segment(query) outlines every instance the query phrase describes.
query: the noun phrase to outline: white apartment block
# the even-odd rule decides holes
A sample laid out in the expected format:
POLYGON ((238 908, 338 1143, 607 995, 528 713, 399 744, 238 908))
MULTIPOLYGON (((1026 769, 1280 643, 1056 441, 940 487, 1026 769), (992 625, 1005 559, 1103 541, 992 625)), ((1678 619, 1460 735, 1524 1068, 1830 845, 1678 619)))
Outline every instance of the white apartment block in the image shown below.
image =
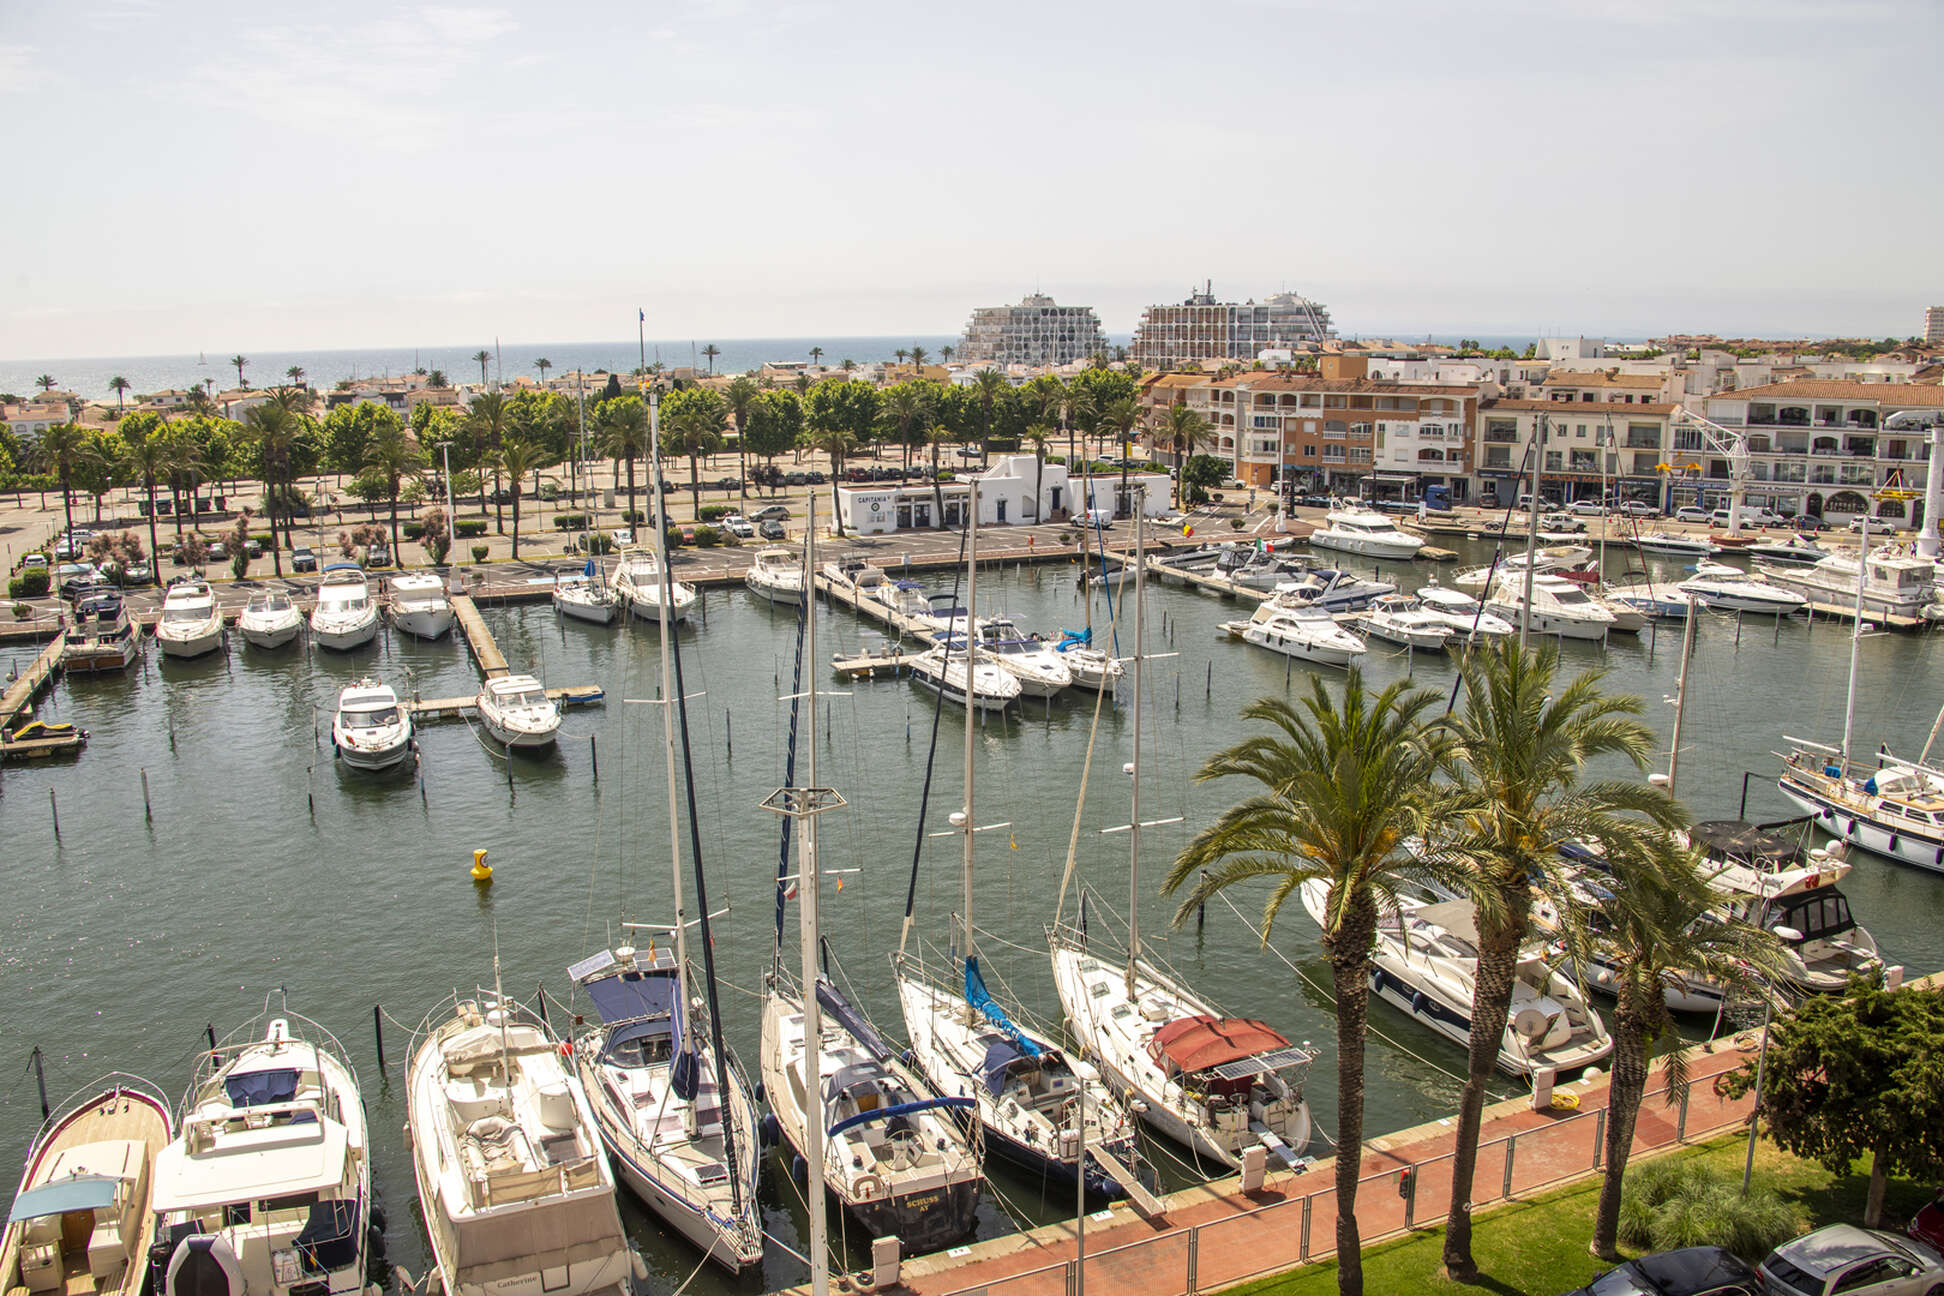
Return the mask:
POLYGON ((1925 311, 1923 337, 1926 345, 1937 345, 1944 344, 1944 306, 1931 306, 1925 311))
POLYGON ((1217 303, 1210 284, 1178 305, 1158 304, 1144 310, 1130 353, 1130 361, 1150 370, 1194 368, 1206 361, 1238 360, 1251 361, 1266 350, 1297 347, 1313 349, 1336 335, 1326 306, 1294 293, 1278 293, 1260 301, 1217 303))
POLYGON ((1093 307, 1057 305, 1052 297, 1034 292, 1017 305, 976 308, 957 347, 956 359, 975 364, 1058 366, 1084 360, 1107 350, 1107 340, 1093 307))

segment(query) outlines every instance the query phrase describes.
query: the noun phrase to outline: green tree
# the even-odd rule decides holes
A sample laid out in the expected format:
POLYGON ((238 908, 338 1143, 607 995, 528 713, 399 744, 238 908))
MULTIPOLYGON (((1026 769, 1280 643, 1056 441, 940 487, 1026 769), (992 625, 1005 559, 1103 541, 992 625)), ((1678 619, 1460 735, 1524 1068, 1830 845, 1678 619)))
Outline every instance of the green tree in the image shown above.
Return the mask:
POLYGON ((75 483, 94 499, 94 523, 102 522, 102 503, 108 491, 130 479, 127 458, 127 443, 119 433, 113 430, 93 430, 88 433, 86 451, 77 459, 74 471, 75 483))
POLYGON ((505 474, 512 491, 512 557, 516 562, 519 557, 521 483, 524 478, 545 463, 544 450, 518 436, 511 436, 497 451, 498 466, 505 474))
POLYGON ((950 345, 946 345, 941 348, 941 358, 944 363, 949 364, 955 353, 955 348, 950 345))
MULTIPOLYGON (((488 456, 499 448, 512 430, 510 405, 499 392, 489 392, 473 399, 470 409, 469 430, 474 463, 488 465, 488 456)), ((500 493, 499 468, 493 467, 495 523, 497 532, 504 535, 504 523, 500 493)), ((484 478, 482 473, 480 508, 485 511, 484 478)))
POLYGON ((805 413, 805 432, 801 444, 830 456, 833 515, 834 519, 838 485, 844 458, 868 439, 878 422, 882 401, 877 389, 864 382, 833 377, 820 382, 812 389, 805 413))
POLYGON ((636 460, 650 448, 650 431, 647 407, 639 396, 625 395, 602 401, 597 405, 595 419, 599 434, 600 453, 619 462, 625 462, 627 478, 627 512, 635 513, 636 493, 636 460))
POLYGON ((901 347, 895 349, 894 354, 900 366, 904 364, 909 354, 909 349, 901 347))
POLYGON ((721 355, 721 351, 715 344, 711 343, 703 347, 701 353, 708 361, 708 375, 713 376, 713 363, 716 358, 721 355))
MULTIPOLYGON (((1944 1059, 1944 993, 1916 988, 1885 989, 1880 982, 1858 980, 1841 996, 1813 996, 1773 1022, 1762 1078, 1761 1107, 1772 1141, 1793 1155, 1816 1160, 1834 1173, 1843 1174, 1866 1152, 1872 1160, 1863 1220, 1866 1227, 1880 1227, 1888 1175, 1895 1174, 1930 1183, 1944 1175, 1944 1083, 1940 1083, 1940 1059, 1944 1059)), ((1758 1061, 1749 1059, 1728 1079, 1728 1094, 1738 1098, 1753 1089, 1758 1061)))
POLYGON ((488 386, 488 366, 492 356, 490 352, 482 348, 475 353, 469 358, 480 366, 481 376, 480 384, 482 388, 488 386))
POLYGON ((1399 886, 1447 872, 1420 860, 1406 844, 1435 828, 1440 805, 1440 739, 1422 722, 1438 695, 1397 682, 1373 696, 1352 666, 1340 705, 1318 676, 1298 706, 1267 697, 1244 708, 1243 719, 1269 724, 1271 733, 1253 735, 1211 757, 1196 776, 1198 782, 1233 776, 1254 780, 1260 788, 1201 831, 1174 863, 1163 888, 1171 894, 1189 886, 1174 917, 1178 926, 1206 899, 1237 885, 1266 879, 1273 884, 1262 913, 1265 945, 1283 905, 1306 888, 1323 889, 1322 944, 1331 968, 1337 1024, 1336 1246, 1340 1293, 1356 1296, 1363 1288, 1356 1203, 1362 1156, 1369 961, 1381 912, 1395 907, 1399 886))
POLYGON ((1168 407, 1162 433, 1172 443, 1177 467, 1176 494, 1176 508, 1181 507, 1182 491, 1180 468, 1203 441, 1210 438, 1211 426, 1205 416, 1185 405, 1172 405, 1168 407))
MULTIPOLYGON (((398 505, 401 486, 405 480, 416 477, 425 467, 426 457, 422 449, 405 428, 394 419, 390 425, 376 429, 366 450, 365 468, 384 484, 384 496, 389 502, 392 553, 396 555, 400 552, 398 505)), ((517 527, 517 503, 515 514, 517 527)))
POLYGON ((1010 385, 1004 373, 991 366, 976 371, 971 389, 981 411, 980 434, 981 466, 985 467, 989 460, 989 448, 995 407, 1010 389, 1010 385))
POLYGON ((1212 455, 1193 455, 1179 469, 1179 483, 1189 507, 1206 502, 1211 490, 1220 485, 1227 476, 1229 465, 1227 461, 1212 455))
POLYGON ((1034 504, 1032 515, 1034 521, 1043 521, 1042 504, 1044 499, 1043 474, 1048 449, 1055 431, 1052 425, 1037 423, 1028 427, 1024 436, 1024 442, 1032 447, 1036 465, 1034 504))
POLYGON ((303 386, 306 373, 305 367, 293 365, 286 369, 285 373, 292 386, 303 386))
POLYGON ((918 376, 922 377, 922 370, 929 356, 928 352, 924 347, 914 344, 908 351, 910 363, 918 376))
POLYGON ((1139 407, 1132 396, 1116 398, 1100 411, 1098 425, 1100 432, 1113 434, 1119 441, 1121 453, 1121 483, 1118 516, 1128 516, 1131 505, 1131 495, 1129 491, 1129 461, 1131 457, 1130 436, 1140 420, 1139 407))
POLYGON ((214 438, 208 426, 214 420, 198 415, 166 423, 162 436, 166 449, 167 482, 170 490, 175 533, 179 544, 183 538, 185 514, 184 494, 193 500, 197 484, 213 458, 212 450, 214 438))
POLYGON ((883 392, 880 417, 886 432, 902 446, 904 467, 910 467, 911 447, 926 443, 932 420, 932 385, 919 379, 895 384, 883 392))
POLYGON ((737 433, 738 474, 739 482, 738 494, 740 501, 747 501, 746 429, 751 405, 762 390, 755 380, 743 373, 730 382, 724 393, 726 404, 733 417, 737 433))
POLYGON ((809 355, 813 365, 820 365, 822 355, 824 354, 824 349, 819 346, 813 346, 809 351, 809 355))
POLYGON ((42 374, 35 379, 35 384, 41 388, 44 394, 51 391, 58 381, 50 374, 42 374))
POLYGON ((245 357, 239 354, 232 357, 228 363, 236 368, 238 373, 238 382, 239 388, 248 389, 244 377, 244 369, 251 362, 245 357))
POLYGON ((696 517, 700 517, 699 459, 720 450, 727 421, 727 405, 719 394, 708 388, 694 387, 670 393, 662 402, 661 421, 662 430, 660 452, 668 456, 680 455, 688 458, 692 501, 696 517))
POLYGON ((73 529, 71 499, 76 468, 93 450, 86 429, 77 424, 67 423, 47 428, 40 433, 38 452, 43 469, 51 470, 61 488, 64 516, 64 534, 71 534, 73 529))
POLYGON ((443 369, 433 368, 427 377, 427 387, 433 389, 446 389, 450 384, 446 373, 443 369))
POLYGON ((775 457, 796 445, 804 429, 804 412, 801 398, 793 391, 786 389, 764 391, 750 404, 748 422, 742 437, 749 451, 762 457, 773 471, 775 457))
POLYGON ((1564 843, 1593 840, 1613 851, 1652 852, 1652 835, 1678 827, 1681 811, 1660 789, 1632 780, 1583 781, 1588 766, 1617 758, 1644 770, 1655 745, 1652 732, 1637 720, 1640 699, 1602 692, 1600 670, 1587 670, 1560 689, 1556 649, 1523 649, 1514 641, 1472 650, 1460 662, 1464 707, 1440 722, 1448 740, 1446 768, 1455 796, 1438 850, 1466 871, 1466 884, 1477 903, 1478 953, 1466 1083, 1462 1091, 1455 1140, 1452 1195, 1444 1246, 1445 1267, 1457 1279, 1475 1274, 1470 1242, 1470 1203, 1484 1096, 1499 1055, 1520 950, 1530 936, 1534 886, 1564 843))
POLYGON ((553 367, 553 363, 549 358, 542 357, 536 359, 533 363, 540 376, 540 383, 544 387, 547 371, 553 367))
POLYGON ((1623 847, 1605 852, 1606 869, 1595 906, 1564 904, 1567 949, 1577 966, 1589 967, 1597 949, 1613 976, 1602 987, 1615 996, 1616 1006, 1609 1019, 1613 1044, 1602 1183, 1591 1249, 1601 1259, 1615 1260, 1623 1183, 1646 1083, 1651 1049, 1669 1046, 1667 1104, 1674 1107, 1685 1097, 1686 1075, 1682 1043, 1667 1003, 1667 991, 1695 978, 1710 980, 1735 999, 1763 991, 1754 969, 1778 970, 1779 960, 1775 937, 1742 921, 1722 918, 1717 910, 1721 897, 1708 883, 1704 866, 1670 834, 1649 837, 1645 855, 1623 847))
POLYGON ((155 490, 157 481, 166 476, 168 464, 168 447, 162 435, 163 421, 157 413, 143 411, 124 419, 119 426, 128 447, 128 462, 131 475, 143 487, 150 540, 150 553, 159 552, 156 523, 155 490))
MULTIPOLYGON (((301 455, 301 444, 307 432, 307 420, 281 401, 269 401, 254 407, 246 413, 245 426, 256 447, 259 477, 265 483, 264 506, 271 536, 271 550, 275 575, 282 577, 281 551, 291 545, 291 509, 295 496, 295 478, 301 455), (283 540, 278 540, 278 525, 280 516, 283 522, 283 540)), ((377 406, 395 428, 397 421, 388 411, 377 406)))
POLYGON ((126 391, 130 389, 131 383, 125 377, 118 375, 111 378, 109 386, 117 395, 117 411, 118 415, 124 410, 124 398, 126 391))

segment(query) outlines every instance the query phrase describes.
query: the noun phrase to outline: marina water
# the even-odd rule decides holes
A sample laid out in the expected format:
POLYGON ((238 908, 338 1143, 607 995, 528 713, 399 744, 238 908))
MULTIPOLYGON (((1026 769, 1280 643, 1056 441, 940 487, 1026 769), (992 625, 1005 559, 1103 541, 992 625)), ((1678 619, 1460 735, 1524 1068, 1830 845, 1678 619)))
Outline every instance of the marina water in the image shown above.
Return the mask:
MULTIPOLYGON (((484 609, 507 659, 556 685, 599 684, 606 706, 568 712, 557 751, 506 765, 459 721, 422 727, 423 776, 369 777, 334 767, 327 728, 337 690, 367 673, 422 697, 471 695, 478 680, 461 642, 419 644, 390 634, 358 654, 292 651, 164 662, 154 649, 125 677, 70 677, 51 694, 43 714, 87 727, 91 741, 78 763, 0 773, 1 870, 10 899, 0 930, 0 1147, 17 1159, 40 1119, 26 1054, 44 1048, 53 1099, 112 1069, 135 1071, 180 1094, 208 1022, 221 1034, 276 993, 338 1034, 357 1066, 370 1113, 391 1260, 422 1275, 427 1261, 402 1128, 408 1028, 451 990, 490 984, 496 942, 510 993, 566 999, 566 965, 622 936, 621 921, 668 922, 666 844, 656 692, 659 638, 647 623, 609 630, 567 622, 542 603, 484 609), (473 848, 488 848, 497 881, 476 889, 467 873, 473 848), (373 1005, 384 1013, 386 1069, 374 1057, 373 1005), (154 822, 144 820, 141 771, 147 771, 154 822)), ((858 871, 827 887, 824 925, 843 976, 882 1027, 901 1035, 889 967, 915 844, 922 844, 918 932, 942 944, 959 879, 956 836, 929 841, 958 802, 960 713, 946 710, 928 825, 917 822, 934 699, 905 680, 832 682, 816 721, 823 775, 851 804, 824 821, 824 868, 858 871)), ((737 589, 705 592, 703 616, 682 630, 712 902, 730 909, 715 925, 728 1039, 754 1069, 760 985, 770 954, 779 823, 756 804, 782 782, 795 621, 737 589)), ((1773 787, 1783 734, 1835 744, 1841 734, 1850 634, 1843 624, 1746 619, 1704 619, 1691 668, 1680 793, 1699 818, 1733 817, 1749 769, 1749 819, 1778 820, 1793 812, 1773 787)), ((983 964, 996 995, 1044 1023, 1057 1015, 1042 929, 1053 915, 1093 709, 1091 695, 1076 694, 986 722, 978 740, 979 820, 1013 825, 978 837, 983 964)), ((1181 589, 1150 589, 1149 667, 1143 817, 1187 821, 1145 833, 1144 877, 1157 882, 1190 834, 1251 787, 1191 782, 1203 759, 1244 732, 1236 713, 1252 698, 1308 689, 1309 667, 1217 636, 1237 606, 1181 589)), ((1335 1125, 1328 977, 1313 923, 1287 908, 1268 952, 1219 899, 1202 925, 1169 931, 1172 902, 1147 889, 1142 924, 1156 951, 1227 1011, 1258 1017, 1321 1052, 1307 1089, 1322 1131, 1335 1125)), ((1372 1134, 1453 1114, 1464 1055, 1386 1006, 1373 1003, 1366 1122, 1372 1134)), ((1917 753, 1941 701, 1931 635, 1881 635, 1862 644, 1856 748, 1917 753)), ((1845 889, 1889 961, 1922 973, 1944 967, 1944 931, 1935 920, 1944 879, 1859 854, 1845 889)), ((1099 834, 1127 819, 1128 713, 1108 708, 1080 833, 1081 878, 1096 892, 1095 931, 1124 930, 1127 836, 1099 834)), ((1639 695, 1666 751, 1681 637, 1678 623, 1652 636, 1564 646, 1565 670, 1604 665, 1609 689, 1639 695)), ((980 577, 981 606, 1048 633, 1083 623, 1072 567, 1044 564, 980 577)), ((996 1167, 979 1236, 1063 1215, 1071 1205, 996 1167)), ((624 1213, 663 1293, 680 1285, 699 1260, 624 1194, 624 1213)), ((1375 687, 1405 674, 1448 695, 1456 672, 1444 656, 1372 649, 1364 669, 1375 687)), ((798 1190, 772 1158, 763 1188, 768 1231, 795 1247, 803 1228, 798 1190)), ((841 652, 877 638, 847 612, 819 607, 819 647, 841 652)), ((804 1268, 773 1246, 760 1285, 797 1282, 804 1268)), ((1385 570, 1408 588, 1457 569, 1422 564, 1385 570)), ((1170 1149, 1152 1153, 1170 1187, 1194 1177, 1170 1149)), ((694 1277, 696 1292, 733 1286, 711 1268, 694 1277)), ((1258 922, 1263 890, 1235 897, 1258 922)), ((0 662, 25 666, 25 648, 0 649, 0 662)), ((1462 561, 1488 561, 1486 546, 1466 544, 1462 561)))

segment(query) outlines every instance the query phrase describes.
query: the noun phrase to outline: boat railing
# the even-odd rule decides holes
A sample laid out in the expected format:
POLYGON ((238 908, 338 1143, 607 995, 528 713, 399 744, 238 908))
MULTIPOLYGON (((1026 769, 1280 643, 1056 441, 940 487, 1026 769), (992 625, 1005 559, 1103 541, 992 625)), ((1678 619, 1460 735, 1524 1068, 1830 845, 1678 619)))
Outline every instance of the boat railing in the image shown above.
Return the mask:
POLYGON ((106 1092, 118 1097, 123 1093, 133 1094, 158 1106, 168 1120, 171 1104, 166 1094, 152 1082, 129 1073, 112 1071, 77 1090, 54 1108, 38 1129, 30 1149, 29 1161, 51 1133, 82 1110, 98 1104, 106 1092))
POLYGON ((193 1108, 196 1095, 221 1069, 247 1049, 267 1042, 267 1030, 272 1023, 281 1020, 291 1029, 287 1044, 313 1046, 320 1054, 327 1053, 348 1073, 353 1087, 357 1085, 356 1072, 347 1052, 332 1033, 313 1020, 281 1007, 282 990, 273 990, 266 995, 265 1007, 259 1014, 234 1028, 211 1047, 201 1052, 181 1109, 185 1113, 193 1108), (280 1005, 275 1011, 269 1006, 272 998, 278 998, 280 1005))

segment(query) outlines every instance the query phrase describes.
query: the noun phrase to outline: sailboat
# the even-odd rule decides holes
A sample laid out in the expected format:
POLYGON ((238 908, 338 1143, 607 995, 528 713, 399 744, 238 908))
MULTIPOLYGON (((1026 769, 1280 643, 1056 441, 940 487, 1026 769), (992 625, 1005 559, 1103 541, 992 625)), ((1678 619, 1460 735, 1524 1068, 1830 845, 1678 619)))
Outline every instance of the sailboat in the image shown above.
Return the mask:
MULTIPOLYGON (((988 992, 980 969, 973 918, 974 885, 973 754, 977 728, 976 703, 967 697, 964 736, 964 804, 949 820, 962 839, 963 895, 951 976, 942 981, 928 974, 923 959, 907 956, 919 853, 914 852, 913 873, 899 949, 891 958, 914 1063, 938 1091, 972 1099, 987 1148, 1039 1177, 1044 1184, 1070 1186, 1083 1174, 1086 1192, 1103 1198, 1123 1195, 1122 1180, 1133 1180, 1134 1146, 1132 1121, 1089 1064, 1070 1060, 1058 1049, 1020 1027, 988 992)), ((971 483, 971 524, 968 535, 968 606, 977 606, 977 479, 971 483)))
POLYGON ((1220 1165, 1239 1169, 1245 1151, 1260 1147, 1290 1169, 1298 1166, 1312 1131, 1302 1086, 1315 1056, 1261 1021, 1223 1016, 1161 966, 1143 956, 1139 926, 1141 833, 1140 791, 1141 710, 1144 655, 1145 527, 1137 508, 1133 685, 1133 743, 1129 883, 1129 931, 1123 958, 1114 959, 1089 947, 1084 894, 1077 929, 1056 923, 1048 929, 1055 983, 1070 1027, 1085 1056, 1096 1062, 1126 1103, 1156 1130, 1220 1165))
MULTIPOLYGON (((1093 630, 1091 618, 1091 599, 1086 571, 1087 548, 1083 542, 1081 589, 1086 620, 1082 632, 1064 631, 1057 647, 1067 664, 1075 686, 1093 690, 1112 689, 1124 675, 1124 668, 1119 660, 1109 653, 1093 646, 1093 630)), ((1104 542, 1098 521, 1089 526, 1102 553, 1103 587, 1108 589, 1108 603, 1111 617, 1113 589, 1105 577, 1104 542)))
MULTIPOLYGON (((684 697, 679 678, 679 641, 670 632, 671 598, 657 602, 662 634, 661 685, 673 914, 673 953, 650 946, 644 958, 630 943, 600 952, 569 969, 570 978, 590 996, 597 1018, 574 1039, 575 1066, 590 1097, 597 1127, 627 1186, 668 1224, 732 1273, 760 1264, 765 1242, 756 1196, 759 1164, 751 1086, 722 1040, 692 786, 688 805, 708 997, 708 1031, 700 1029, 691 992, 677 781, 676 731, 680 717, 685 774, 688 740, 684 697)), ((661 487, 659 456, 652 467, 655 490, 661 487)), ((668 579, 665 551, 661 565, 666 596, 668 579)))
MULTIPOLYGON (((804 695, 792 699, 795 736, 798 701, 808 701, 807 778, 772 795, 763 805, 785 817, 784 856, 779 868, 776 942, 763 996, 761 1074, 770 1109, 764 1133, 792 1148, 807 1190, 814 1292, 827 1246, 826 1191, 872 1236, 897 1236, 906 1254, 938 1249, 967 1235, 973 1227, 983 1179, 977 1151, 953 1119, 953 1110, 974 1107, 971 1098, 941 1097, 927 1088, 840 989, 819 970, 821 877, 817 853, 817 817, 846 803, 833 789, 818 787, 815 728, 815 668, 804 695), (800 974, 793 980, 783 968, 781 949, 789 833, 800 818, 796 888, 799 906, 800 974)), ((814 604, 806 599, 799 664, 816 661, 814 604)), ((804 571, 815 571, 815 497, 806 526, 804 571)))

